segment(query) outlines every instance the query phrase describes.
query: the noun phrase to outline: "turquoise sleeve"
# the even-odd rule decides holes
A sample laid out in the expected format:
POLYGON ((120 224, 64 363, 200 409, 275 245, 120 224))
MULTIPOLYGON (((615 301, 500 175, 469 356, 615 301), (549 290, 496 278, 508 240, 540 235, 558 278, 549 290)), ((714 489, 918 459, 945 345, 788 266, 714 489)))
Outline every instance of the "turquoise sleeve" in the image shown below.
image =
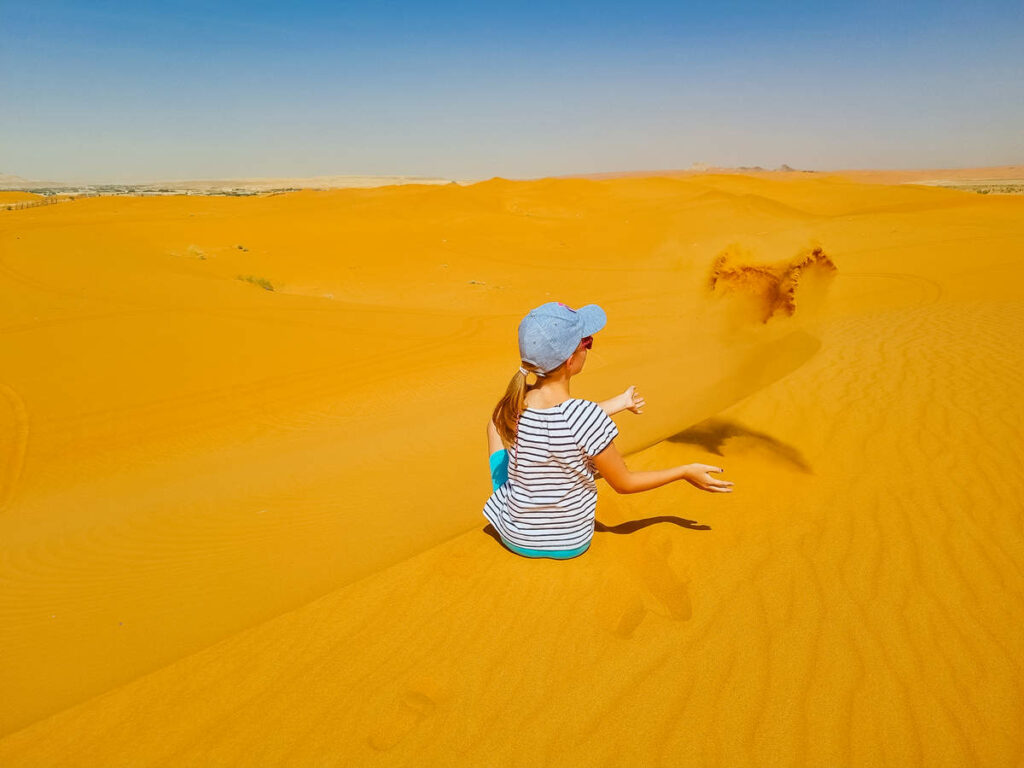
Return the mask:
POLYGON ((489 461, 493 487, 495 490, 508 481, 508 453, 506 449, 500 449, 490 455, 489 461))

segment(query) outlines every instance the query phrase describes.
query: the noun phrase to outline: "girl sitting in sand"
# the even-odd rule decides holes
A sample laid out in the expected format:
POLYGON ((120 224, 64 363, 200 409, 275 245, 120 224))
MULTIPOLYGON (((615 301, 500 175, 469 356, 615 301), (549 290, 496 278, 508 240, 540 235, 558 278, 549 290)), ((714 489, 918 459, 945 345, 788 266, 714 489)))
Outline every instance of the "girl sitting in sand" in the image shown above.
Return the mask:
POLYGON ((632 385, 621 395, 600 403, 570 397, 570 379, 583 369, 595 333, 607 324, 604 309, 593 304, 574 310, 559 302, 550 302, 530 311, 518 326, 519 348, 523 365, 513 377, 487 428, 493 491, 482 512, 511 551, 524 556, 569 559, 588 550, 594 531, 596 499, 595 468, 617 493, 636 493, 684 479, 700 489, 713 492, 730 492, 734 483, 711 477, 708 472, 722 473, 723 468, 702 464, 683 465, 656 471, 630 472, 613 442, 619 431, 610 416, 625 409, 640 414, 645 402, 632 385), (527 375, 532 372, 539 378, 533 386, 527 385, 527 375))

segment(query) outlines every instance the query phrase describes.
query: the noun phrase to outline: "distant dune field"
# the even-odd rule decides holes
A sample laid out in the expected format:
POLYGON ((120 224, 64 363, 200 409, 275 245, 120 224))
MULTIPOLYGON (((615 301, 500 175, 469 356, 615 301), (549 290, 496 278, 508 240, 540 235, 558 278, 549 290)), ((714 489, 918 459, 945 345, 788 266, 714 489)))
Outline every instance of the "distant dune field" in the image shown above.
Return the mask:
POLYGON ((254 197, 90 197, 0 213, 0 681, 0 766, 654 766, 1018 766, 1024 758, 1024 474, 1024 351, 1024 199, 901 183, 909 178, 687 173, 677 178, 553 179, 298 192, 254 197), (735 493, 705 494, 684 483, 620 497, 601 482, 593 547, 576 561, 531 561, 506 552, 486 530, 486 419, 517 367, 516 325, 527 309, 549 300, 601 304, 609 314, 572 395, 601 400, 636 384, 649 403, 644 415, 618 414, 620 447, 635 470, 698 462, 722 465, 735 493))
POLYGON ((1024 181, 1024 165, 999 166, 945 169, 910 169, 880 170, 860 169, 823 171, 812 169, 803 170, 786 167, 779 169, 717 168, 697 165, 701 167, 688 169, 611 172, 578 175, 573 177, 600 180, 624 178, 666 177, 673 178, 690 177, 715 173, 738 174, 757 178, 786 179, 801 179, 812 178, 809 174, 822 178, 838 178, 863 183, 890 184, 910 183, 933 184, 990 181, 1024 181))

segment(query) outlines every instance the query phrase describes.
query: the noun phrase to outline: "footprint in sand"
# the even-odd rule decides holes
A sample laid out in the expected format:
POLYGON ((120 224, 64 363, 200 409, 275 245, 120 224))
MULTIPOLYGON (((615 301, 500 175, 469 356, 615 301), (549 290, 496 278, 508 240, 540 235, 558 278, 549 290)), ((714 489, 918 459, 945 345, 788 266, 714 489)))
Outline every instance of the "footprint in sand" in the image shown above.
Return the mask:
MULTIPOLYGON (((688 621, 692 616, 692 605, 689 592, 689 581, 679 576, 663 557, 646 547, 637 559, 636 572, 648 594, 660 604, 671 619, 677 621, 688 621)), ((649 612, 642 593, 636 592, 623 596, 621 586, 604 591, 597 608, 597 617, 601 625, 609 632, 623 639, 630 639, 649 612)), ((662 613, 655 608, 653 612, 662 613)))
POLYGON ((439 687, 436 682, 430 679, 421 679, 418 683, 401 694, 393 707, 376 729, 368 735, 367 742, 374 750, 387 751, 394 747, 419 725, 433 715, 437 707, 437 700, 439 693, 439 687))
POLYGON ((637 593, 632 593, 624 599, 617 599, 611 595, 600 603, 598 609, 598 618, 601 624, 611 633, 623 639, 629 639, 642 622, 647 612, 641 595, 637 593))
MULTIPOLYGON (((609 574, 599 593, 596 611, 598 623, 608 631, 624 639, 630 638, 649 612, 665 615, 653 602, 658 603, 673 621, 688 621, 692 616, 692 607, 689 590, 689 579, 679 575, 668 562, 673 548, 673 531, 648 530, 636 536, 624 536, 622 558, 618 561, 615 574, 609 574), (642 589, 631 591, 624 587, 625 582, 640 582, 642 589)), ((606 514, 612 525, 617 525, 627 518, 627 513, 621 513, 613 504, 606 514)))
POLYGON ((614 564, 611 572, 606 574, 596 590, 597 602, 595 609, 595 616, 599 626, 611 634, 623 639, 629 639, 643 621, 647 613, 643 595, 635 586, 627 571, 620 564, 614 564))
POLYGON ((648 587, 652 593, 667 610, 670 616, 676 621, 688 621, 692 616, 692 605, 689 593, 689 582, 681 579, 672 570, 666 562, 659 565, 653 563, 652 572, 657 571, 659 575, 648 587))
POLYGON ((662 605, 672 619, 678 621, 688 621, 692 615, 692 606, 689 591, 689 581, 678 574, 667 561, 673 546, 671 536, 663 533, 655 533, 636 550, 634 556, 634 571, 647 591, 662 605))

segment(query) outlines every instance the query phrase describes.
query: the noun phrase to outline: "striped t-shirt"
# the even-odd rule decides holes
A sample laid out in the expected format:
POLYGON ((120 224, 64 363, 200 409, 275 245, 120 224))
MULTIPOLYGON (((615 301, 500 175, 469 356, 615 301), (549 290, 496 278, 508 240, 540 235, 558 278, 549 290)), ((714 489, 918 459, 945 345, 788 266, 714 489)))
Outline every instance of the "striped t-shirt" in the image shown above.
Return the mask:
POLYGON ((606 448, 618 434, 617 426, 596 402, 572 398, 552 407, 543 409, 526 408, 520 416, 516 440, 509 452, 508 481, 495 490, 484 505, 483 514, 499 533, 512 544, 525 548, 555 551, 575 549, 589 542, 593 534, 597 495, 591 458, 606 448))

